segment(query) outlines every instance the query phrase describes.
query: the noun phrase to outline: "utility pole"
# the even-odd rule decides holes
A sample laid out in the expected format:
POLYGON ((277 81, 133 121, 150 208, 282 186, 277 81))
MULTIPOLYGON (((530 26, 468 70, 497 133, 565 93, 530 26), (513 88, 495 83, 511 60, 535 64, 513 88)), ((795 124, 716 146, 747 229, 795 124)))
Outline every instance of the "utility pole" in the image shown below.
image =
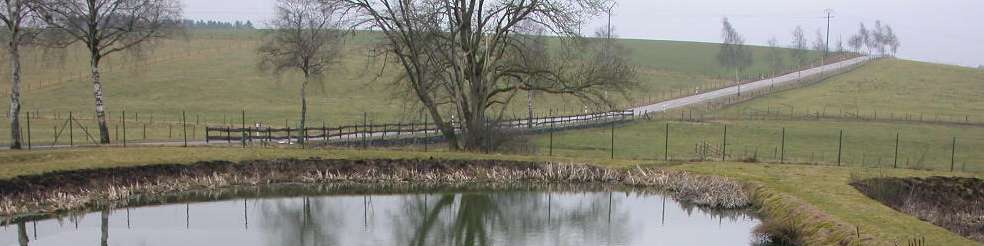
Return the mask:
POLYGON ((825 45, 826 45, 824 53, 824 57, 825 59, 828 55, 829 51, 830 37, 830 25, 831 19, 835 17, 833 15, 832 17, 833 10, 831 9, 827 9, 825 10, 826 14, 826 17, 824 17, 827 21, 827 28, 826 41, 825 45))

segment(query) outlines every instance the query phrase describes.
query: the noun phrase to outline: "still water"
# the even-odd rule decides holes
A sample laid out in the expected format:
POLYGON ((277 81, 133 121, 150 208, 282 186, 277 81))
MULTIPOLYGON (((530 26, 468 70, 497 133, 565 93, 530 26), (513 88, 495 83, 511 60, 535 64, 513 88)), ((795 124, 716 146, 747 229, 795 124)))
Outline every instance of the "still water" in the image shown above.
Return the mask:
POLYGON ((387 195, 327 195, 263 198, 228 199, 220 201, 173 204, 98 211, 81 215, 7 225, 0 229, 0 245, 179 245, 184 246, 207 245, 547 245, 748 245, 753 241, 752 230, 760 221, 743 211, 715 211, 682 204, 663 196, 633 192, 593 192, 485 191, 479 192, 441 192, 387 195))

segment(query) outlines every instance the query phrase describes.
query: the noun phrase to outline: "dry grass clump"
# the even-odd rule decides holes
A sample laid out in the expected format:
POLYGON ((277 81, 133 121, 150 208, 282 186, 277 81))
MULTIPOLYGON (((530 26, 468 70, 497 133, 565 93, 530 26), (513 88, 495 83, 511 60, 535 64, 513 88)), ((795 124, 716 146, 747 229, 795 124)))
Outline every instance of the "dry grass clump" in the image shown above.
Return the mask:
POLYGON ((143 196, 184 191, 230 187, 293 183, 323 184, 342 183, 410 184, 524 183, 577 184, 611 184, 644 188, 666 193, 681 201, 717 208, 739 208, 749 206, 752 200, 744 192, 741 184, 724 178, 694 175, 686 172, 647 168, 615 169, 575 164, 558 164, 487 160, 365 160, 286 159, 282 160, 230 162, 222 161, 197 163, 192 165, 161 165, 57 172, 39 175, 23 176, 8 180, 0 180, 0 216, 10 217, 28 214, 50 214, 93 207, 126 206, 130 200, 143 196))

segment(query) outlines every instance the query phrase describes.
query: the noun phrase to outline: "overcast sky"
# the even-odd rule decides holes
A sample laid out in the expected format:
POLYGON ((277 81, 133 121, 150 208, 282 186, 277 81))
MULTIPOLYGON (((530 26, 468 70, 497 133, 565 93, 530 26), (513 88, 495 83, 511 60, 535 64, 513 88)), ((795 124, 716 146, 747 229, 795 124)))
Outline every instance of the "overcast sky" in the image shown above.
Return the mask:
MULTIPOLYGON (((728 17, 750 44, 765 44, 768 39, 774 36, 783 44, 791 43, 791 31, 799 24, 806 30, 810 40, 814 39, 817 28, 826 28, 824 9, 833 9, 835 18, 831 22, 831 44, 835 45, 840 37, 845 40, 858 29, 859 22, 865 22, 870 28, 876 19, 891 25, 903 43, 898 55, 906 59, 970 66, 984 65, 984 0, 835 0, 813 1, 785 0, 620 0, 612 18, 618 34, 626 38, 715 42, 720 40, 721 18, 728 17)), ((259 24, 268 22, 272 15, 274 0, 181 0, 184 4, 186 19, 249 20, 259 24)), ((605 18, 601 17, 596 19, 596 25, 603 25, 605 18)))

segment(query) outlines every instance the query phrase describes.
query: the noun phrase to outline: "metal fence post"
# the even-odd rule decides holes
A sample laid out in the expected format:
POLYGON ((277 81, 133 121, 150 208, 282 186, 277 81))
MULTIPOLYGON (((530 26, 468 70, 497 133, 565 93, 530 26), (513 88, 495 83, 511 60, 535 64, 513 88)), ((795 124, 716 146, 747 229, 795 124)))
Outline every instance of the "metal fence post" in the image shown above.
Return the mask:
POLYGON ((610 149, 611 147, 610 154, 610 158, 613 159, 614 159, 615 155, 615 127, 616 121, 614 120, 612 120, 611 125, 611 142, 610 149))
POLYGON ((73 147, 74 145, 74 127, 73 122, 74 124, 73 115, 73 114, 70 110, 69 115, 69 117, 68 122, 70 130, 69 135, 70 143, 70 147, 73 147))
POLYGON ((30 112, 26 112, 27 118, 26 117, 27 129, 27 144, 28 150, 31 150, 32 149, 31 138, 31 124, 30 122, 31 118, 31 114, 30 112))
MULTIPOLYGON (((548 156, 553 156, 553 138, 554 134, 553 130, 554 126, 552 118, 551 119, 551 124, 549 132, 549 152, 548 156)), ((553 117, 553 112, 551 108, 549 115, 550 115, 550 117, 553 117)))
POLYGON ((950 171, 952 172, 954 171, 955 163, 955 155, 957 143, 957 139, 958 138, 954 137, 953 138, 951 149, 951 166, 950 171))
POLYGON ((186 121, 186 112, 184 111, 182 111, 182 124, 183 136, 184 140, 183 143, 183 147, 188 147, 188 143, 186 121))
POLYGON ((670 123, 668 122, 666 123, 665 132, 665 138, 664 155, 664 159, 665 161, 669 161, 669 156, 668 152, 670 143, 669 141, 670 127, 670 123))
POLYGON ((721 157, 722 161, 726 161, 727 139, 727 129, 728 129, 727 125, 724 125, 724 128, 722 142, 722 155, 721 157))
POLYGON ((838 153, 837 158, 837 165, 840 166, 841 166, 842 160, 842 156, 843 138, 843 129, 841 129, 839 135, 838 153))
POLYGON ((898 160, 900 141, 900 132, 897 132, 896 144, 895 149, 894 161, 893 168, 898 168, 898 160))
POLYGON ((783 164, 784 162, 785 150, 785 128, 782 128, 781 133, 781 137, 780 156, 780 164, 783 164))
POLYGON ((363 149, 367 149, 368 147, 367 137, 368 131, 367 132, 368 126, 368 117, 367 112, 364 112, 363 123, 362 140, 363 149))
POLYGON ((127 139, 126 138, 126 116, 125 111, 126 110, 122 111, 122 143, 124 148, 126 148, 127 139))
POLYGON ((241 115, 241 127, 240 131, 242 147, 245 148, 247 147, 247 137, 249 134, 247 130, 245 125, 246 119, 246 110, 242 108, 241 115))
POLYGON ((428 133, 429 123, 429 119, 426 115, 422 118, 424 118, 424 135, 424 152, 428 152, 429 146, 428 133))

